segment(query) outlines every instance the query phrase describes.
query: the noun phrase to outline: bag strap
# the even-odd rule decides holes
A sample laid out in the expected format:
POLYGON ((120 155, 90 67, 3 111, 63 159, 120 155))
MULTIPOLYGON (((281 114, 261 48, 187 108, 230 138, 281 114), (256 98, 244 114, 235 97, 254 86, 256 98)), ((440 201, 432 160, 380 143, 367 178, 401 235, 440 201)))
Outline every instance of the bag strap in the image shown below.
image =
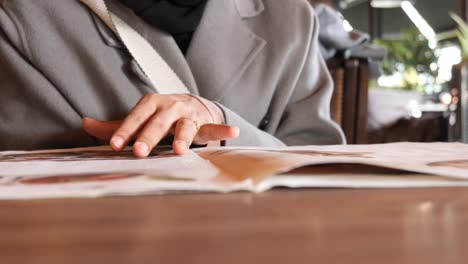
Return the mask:
POLYGON ((124 21, 114 14, 110 12, 105 1, 106 0, 80 0, 88 7, 118 36, 141 69, 143 71, 159 94, 190 94, 189 90, 167 63, 145 38, 144 38, 135 30, 124 21))

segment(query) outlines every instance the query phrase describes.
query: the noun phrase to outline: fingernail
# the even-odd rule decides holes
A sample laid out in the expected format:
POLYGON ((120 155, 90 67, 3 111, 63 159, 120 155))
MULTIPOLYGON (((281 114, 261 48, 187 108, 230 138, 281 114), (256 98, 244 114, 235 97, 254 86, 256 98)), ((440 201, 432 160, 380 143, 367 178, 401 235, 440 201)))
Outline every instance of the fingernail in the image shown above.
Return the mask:
POLYGON ((175 142, 175 145, 184 150, 188 149, 188 145, 185 141, 181 140, 179 140, 175 142))
POLYGON ((119 149, 121 149, 122 148, 124 143, 124 139, 122 137, 118 136, 114 137, 113 137, 111 141, 111 144, 115 147, 119 149))
POLYGON ((233 127, 232 134, 233 132, 233 137, 239 137, 240 133, 240 128, 238 127, 233 127))
POLYGON ((149 147, 146 143, 142 142, 137 142, 134 144, 134 148, 135 147, 139 150, 141 154, 145 156, 149 154, 149 147))

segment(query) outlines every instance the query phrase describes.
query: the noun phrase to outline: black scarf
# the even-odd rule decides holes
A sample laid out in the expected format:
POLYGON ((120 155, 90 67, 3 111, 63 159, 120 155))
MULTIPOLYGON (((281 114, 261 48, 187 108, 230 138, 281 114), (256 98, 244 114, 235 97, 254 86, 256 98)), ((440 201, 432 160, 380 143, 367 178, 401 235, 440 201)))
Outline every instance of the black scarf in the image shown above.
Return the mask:
POLYGON ((203 15, 206 4, 208 0, 119 0, 125 5, 131 9, 140 17, 148 23, 162 30, 167 32, 173 36, 177 44, 183 53, 186 53, 192 39, 193 35, 199 24, 203 15))

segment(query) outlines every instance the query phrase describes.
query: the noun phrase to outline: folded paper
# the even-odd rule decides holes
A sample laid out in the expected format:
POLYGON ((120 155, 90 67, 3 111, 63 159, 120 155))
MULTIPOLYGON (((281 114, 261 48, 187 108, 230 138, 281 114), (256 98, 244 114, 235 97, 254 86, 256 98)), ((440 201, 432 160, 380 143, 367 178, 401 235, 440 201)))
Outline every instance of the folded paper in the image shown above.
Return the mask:
POLYGON ((305 188, 378 188, 455 187, 468 186, 468 145, 453 143, 395 143, 397 144, 332 146, 314 146, 279 148, 205 148, 195 150, 184 156, 175 156, 170 149, 164 148, 157 149, 146 159, 135 158, 130 149, 117 153, 106 147, 86 148, 62 150, 21 152, 0 152, 0 199, 31 199, 81 197, 95 197, 125 195, 141 195, 189 192, 221 192, 244 191, 261 192, 276 187, 305 188))

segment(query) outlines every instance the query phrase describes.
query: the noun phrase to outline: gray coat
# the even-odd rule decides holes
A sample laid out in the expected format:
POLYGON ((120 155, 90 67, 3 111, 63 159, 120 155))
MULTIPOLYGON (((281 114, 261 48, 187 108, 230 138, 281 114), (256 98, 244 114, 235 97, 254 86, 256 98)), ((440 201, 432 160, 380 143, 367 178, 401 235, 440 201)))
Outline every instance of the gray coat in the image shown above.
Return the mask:
MULTIPOLYGON (((340 144, 344 141, 341 129, 330 119, 329 106, 332 89, 331 79, 319 51, 317 39, 317 23, 312 9, 305 0, 209 0, 204 16, 186 56, 181 53, 172 37, 148 25, 116 0, 109 0, 110 9, 138 31, 155 47, 193 93, 219 103, 223 110, 228 124, 241 127, 241 136, 227 145, 272 146, 322 144, 340 144)), ((103 144, 85 133, 81 127, 82 117, 90 117, 103 120, 122 119, 144 94, 152 92, 144 75, 113 33, 85 6, 77 0, 0 0, 0 150, 62 148, 103 144)))

